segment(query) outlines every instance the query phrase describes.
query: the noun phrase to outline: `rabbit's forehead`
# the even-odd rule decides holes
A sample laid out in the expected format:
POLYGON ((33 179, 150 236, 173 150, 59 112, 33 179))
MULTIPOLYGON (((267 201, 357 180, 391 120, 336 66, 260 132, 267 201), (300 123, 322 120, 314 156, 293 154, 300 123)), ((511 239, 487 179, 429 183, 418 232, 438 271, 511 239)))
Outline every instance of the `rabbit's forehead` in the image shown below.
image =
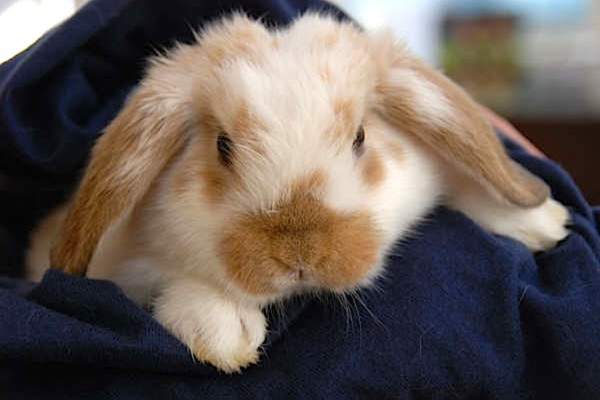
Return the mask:
POLYGON ((244 184, 236 204, 244 204, 249 208, 268 209, 290 190, 294 182, 303 180, 316 171, 325 176, 322 199, 333 210, 357 210, 363 202, 365 182, 361 169, 353 168, 355 156, 352 149, 357 130, 363 121, 367 106, 368 86, 360 82, 353 84, 339 84, 320 73, 319 66, 295 57, 282 57, 267 67, 246 63, 232 64, 224 74, 220 94, 213 96, 213 111, 221 127, 233 140, 235 158, 234 167, 244 184))
POLYGON ((303 135, 320 135, 324 138, 332 136, 337 139, 349 138, 359 124, 366 107, 375 82, 374 76, 367 63, 357 63, 348 58, 331 56, 325 53, 303 56, 297 52, 284 51, 280 49, 273 51, 272 57, 259 63, 240 60, 225 67, 219 73, 214 93, 209 101, 213 102, 213 111, 218 120, 222 122, 232 135, 260 134, 261 138, 267 135, 281 135, 284 131, 290 133, 301 131, 303 135), (240 127, 251 128, 244 132, 240 127))
POLYGON ((367 36, 351 23, 342 23, 324 15, 308 13, 298 19, 286 29, 268 32, 256 22, 245 20, 234 20, 229 26, 230 34, 225 42, 220 35, 208 35, 202 48, 215 50, 210 54, 226 55, 221 61, 213 65, 214 73, 206 74, 201 85, 202 98, 209 106, 214 117, 231 136, 253 136, 254 141, 276 135, 281 139, 295 140, 299 135, 319 137, 324 140, 334 138, 334 142, 349 140, 360 123, 376 83, 376 66, 370 55, 371 50, 367 36), (256 33, 248 36, 248 31, 256 33))

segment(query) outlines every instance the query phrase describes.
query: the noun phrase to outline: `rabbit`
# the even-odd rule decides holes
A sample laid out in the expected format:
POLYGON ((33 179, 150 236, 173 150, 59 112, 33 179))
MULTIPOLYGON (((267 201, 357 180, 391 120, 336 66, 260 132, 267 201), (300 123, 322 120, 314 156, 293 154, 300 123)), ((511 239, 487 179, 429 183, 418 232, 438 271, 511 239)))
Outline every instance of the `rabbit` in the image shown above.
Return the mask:
POLYGON ((154 317, 189 348, 197 359, 230 374, 257 362, 267 329, 264 307, 297 294, 314 292, 345 293, 371 286, 384 271, 385 259, 396 242, 415 230, 431 210, 441 204, 461 212, 490 232, 516 239, 535 252, 550 249, 568 235, 569 214, 564 206, 551 198, 547 184, 510 159, 480 108, 461 88, 414 56, 388 32, 365 32, 355 24, 322 13, 306 12, 284 28, 271 28, 241 13, 231 14, 203 27, 192 44, 178 44, 164 54, 151 58, 143 79, 97 141, 79 187, 65 206, 55 211, 34 231, 28 257, 29 276, 37 280, 48 266, 73 274, 112 280, 139 304, 152 304, 154 317))

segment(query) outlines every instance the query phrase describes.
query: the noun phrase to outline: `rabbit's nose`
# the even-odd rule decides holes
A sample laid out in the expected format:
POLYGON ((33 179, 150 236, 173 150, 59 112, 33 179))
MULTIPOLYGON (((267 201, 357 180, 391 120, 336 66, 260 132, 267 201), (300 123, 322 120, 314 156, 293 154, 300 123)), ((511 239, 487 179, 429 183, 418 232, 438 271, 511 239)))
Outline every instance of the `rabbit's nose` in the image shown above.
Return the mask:
POLYGON ((308 268, 305 262, 301 261, 286 261, 279 257, 273 255, 272 259, 278 264, 289 272, 289 275, 293 276, 295 279, 300 280, 306 278, 306 272, 308 268))
POLYGON ((306 266, 304 263, 300 262, 298 263, 296 263, 294 267, 295 275, 296 279, 300 281, 305 279, 306 277, 306 266))

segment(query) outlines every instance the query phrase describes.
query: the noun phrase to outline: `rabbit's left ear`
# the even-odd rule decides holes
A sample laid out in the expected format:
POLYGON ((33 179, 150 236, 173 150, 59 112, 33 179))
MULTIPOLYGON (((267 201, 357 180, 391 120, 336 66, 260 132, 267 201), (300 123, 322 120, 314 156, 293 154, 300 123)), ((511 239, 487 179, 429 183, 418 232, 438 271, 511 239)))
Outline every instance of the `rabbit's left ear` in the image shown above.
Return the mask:
POLYGON ((149 86, 141 84, 128 99, 123 109, 109 125, 92 150, 91 159, 77 191, 74 196, 56 242, 51 250, 50 259, 51 267, 60 269, 72 275, 85 275, 89 263, 102 236, 109 226, 138 204, 156 178, 172 158, 182 147, 186 140, 188 119, 180 107, 166 111, 159 107, 158 95, 149 86))
POLYGON ((376 93, 378 106, 382 116, 400 131, 415 137, 456 168, 477 181, 490 191, 495 193, 510 204, 523 207, 533 207, 541 204, 549 195, 549 189, 544 182, 510 159, 478 104, 463 90, 444 76, 411 55, 401 46, 393 42, 387 37, 373 38, 380 69, 376 93))

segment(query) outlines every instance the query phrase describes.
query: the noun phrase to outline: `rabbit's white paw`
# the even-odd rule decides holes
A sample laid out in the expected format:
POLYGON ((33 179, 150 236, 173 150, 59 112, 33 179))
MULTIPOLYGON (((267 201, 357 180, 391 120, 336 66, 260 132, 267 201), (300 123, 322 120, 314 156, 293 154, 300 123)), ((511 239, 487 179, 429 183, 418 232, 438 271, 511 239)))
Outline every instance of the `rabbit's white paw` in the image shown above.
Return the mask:
POLYGON ((198 329, 189 346, 195 357, 201 361, 208 362, 226 373, 239 372, 241 368, 257 362, 259 358, 259 348, 265 338, 266 328, 265 318, 259 309, 241 309, 235 310, 231 309, 227 311, 223 309, 226 313, 213 316, 210 329, 198 329))
POLYGON ((232 301, 216 291, 203 285, 185 282, 169 288, 157 299, 155 310, 155 317, 160 322, 186 345, 198 360, 209 363, 226 373, 238 372, 244 367, 257 362, 259 357, 259 348, 264 340, 266 333, 266 320, 260 309, 256 306, 239 304, 232 301))

